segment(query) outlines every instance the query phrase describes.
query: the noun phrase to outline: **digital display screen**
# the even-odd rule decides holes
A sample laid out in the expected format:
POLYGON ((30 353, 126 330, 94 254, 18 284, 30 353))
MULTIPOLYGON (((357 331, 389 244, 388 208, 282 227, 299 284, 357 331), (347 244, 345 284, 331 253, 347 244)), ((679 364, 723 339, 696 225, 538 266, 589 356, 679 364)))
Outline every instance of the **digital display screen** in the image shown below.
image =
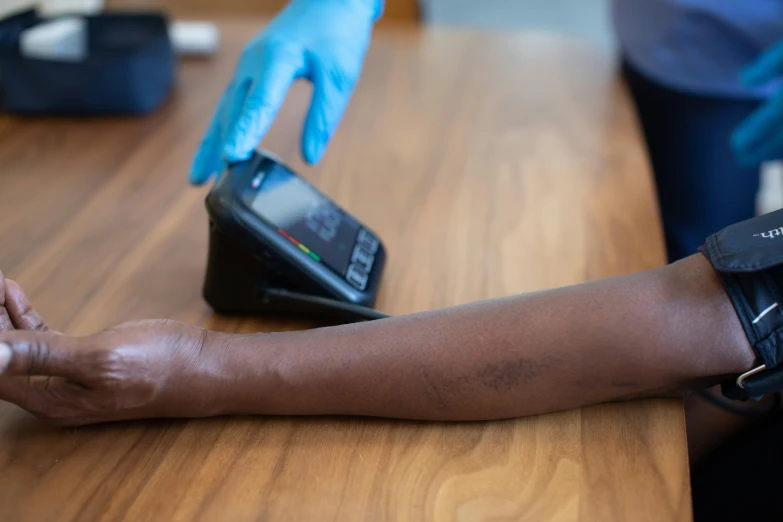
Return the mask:
POLYGON ((359 228, 359 224, 328 199, 303 180, 281 165, 276 164, 269 170, 256 176, 251 185, 256 191, 250 203, 252 210, 276 229, 283 236, 313 259, 324 264, 342 276, 346 274, 359 228))

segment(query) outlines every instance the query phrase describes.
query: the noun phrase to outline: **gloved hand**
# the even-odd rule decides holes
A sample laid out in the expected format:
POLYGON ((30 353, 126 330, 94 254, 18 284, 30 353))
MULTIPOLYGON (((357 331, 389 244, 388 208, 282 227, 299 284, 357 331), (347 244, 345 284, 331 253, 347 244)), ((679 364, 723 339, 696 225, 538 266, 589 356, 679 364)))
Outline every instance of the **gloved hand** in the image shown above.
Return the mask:
MULTIPOLYGON (((740 164, 749 168, 756 167, 766 161, 783 159, 783 86, 764 105, 753 113, 740 124, 731 136, 731 146, 737 159, 740 164)), ((765 52, 756 60, 747 66, 741 73, 741 79, 746 85, 754 87, 763 85, 773 80, 780 78, 783 74, 783 41, 780 41, 765 52)))
POLYGON ((311 105, 304 125, 301 145, 303 158, 312 165, 320 160, 328 142, 339 123, 360 75, 373 26, 383 10, 383 0, 292 0, 269 25, 246 46, 240 58, 233 78, 219 103, 216 113, 196 156, 190 178, 191 183, 200 184, 225 168, 225 163, 248 159, 269 128, 293 82, 298 79, 308 79, 314 86, 311 105))

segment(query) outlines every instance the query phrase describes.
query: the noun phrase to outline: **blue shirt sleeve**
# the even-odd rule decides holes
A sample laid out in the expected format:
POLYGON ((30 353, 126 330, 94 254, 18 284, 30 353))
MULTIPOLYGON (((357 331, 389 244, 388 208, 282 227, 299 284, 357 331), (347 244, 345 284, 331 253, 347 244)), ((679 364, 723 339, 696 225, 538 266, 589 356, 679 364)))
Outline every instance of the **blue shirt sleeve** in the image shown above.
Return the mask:
POLYGON ((783 0, 614 0, 612 16, 619 44, 625 59, 643 74, 670 88, 696 94, 752 99, 762 99, 770 95, 776 85, 768 85, 761 88, 748 88, 739 81, 739 71, 767 48, 783 38, 783 0))

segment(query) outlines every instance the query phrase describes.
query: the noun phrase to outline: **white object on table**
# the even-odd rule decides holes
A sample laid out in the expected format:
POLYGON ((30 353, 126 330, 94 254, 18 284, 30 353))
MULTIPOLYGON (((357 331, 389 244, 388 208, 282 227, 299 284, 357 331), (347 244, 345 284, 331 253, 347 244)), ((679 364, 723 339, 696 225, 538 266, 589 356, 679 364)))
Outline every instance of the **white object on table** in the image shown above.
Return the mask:
POLYGON ((783 163, 779 162, 770 162, 762 165, 760 176, 760 186, 756 201, 757 215, 761 215, 783 208, 783 163))
POLYGON ((81 17, 66 17, 49 22, 42 23, 24 31, 20 37, 20 49, 22 56, 34 59, 75 62, 84 60, 87 55, 87 37, 86 20, 81 17))
POLYGON ((191 55, 204 56, 213 54, 218 50, 220 37, 217 25, 209 22, 178 21, 172 23, 169 28, 169 33, 172 44, 177 53, 183 55, 191 55))
POLYGON ((2 18, 36 7, 36 0, 0 0, 0 18, 2 18))
POLYGON ((104 0, 39 0, 39 10, 42 15, 47 16, 66 14, 94 14, 100 12, 103 8, 104 0))

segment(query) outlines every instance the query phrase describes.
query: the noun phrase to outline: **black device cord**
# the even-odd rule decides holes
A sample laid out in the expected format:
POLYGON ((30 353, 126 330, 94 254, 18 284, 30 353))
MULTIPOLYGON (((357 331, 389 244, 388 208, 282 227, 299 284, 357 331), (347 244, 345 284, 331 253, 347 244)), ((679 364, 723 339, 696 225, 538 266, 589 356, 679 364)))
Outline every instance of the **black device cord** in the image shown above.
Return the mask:
POLYGON ((768 408, 744 408, 734 400, 729 399, 714 394, 707 390, 701 390, 698 392, 701 397, 715 406, 738 415, 749 417, 764 417, 775 413, 780 410, 781 402, 781 392, 773 393, 773 402, 768 408))
POLYGON ((280 288, 266 288, 261 292, 264 298, 270 301, 289 303, 296 303, 297 307, 315 315, 333 317, 343 322, 348 323, 384 319, 390 316, 371 308, 313 295, 290 291, 280 288))

